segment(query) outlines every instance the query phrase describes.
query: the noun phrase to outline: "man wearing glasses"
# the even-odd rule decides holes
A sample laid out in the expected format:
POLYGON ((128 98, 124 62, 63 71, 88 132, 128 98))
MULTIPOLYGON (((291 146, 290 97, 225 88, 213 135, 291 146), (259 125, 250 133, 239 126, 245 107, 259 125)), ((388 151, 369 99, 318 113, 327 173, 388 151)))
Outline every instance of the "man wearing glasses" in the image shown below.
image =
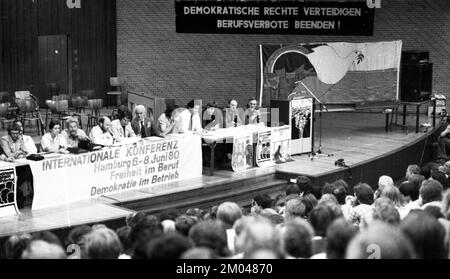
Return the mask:
POLYGON ((261 116, 259 108, 257 104, 257 100, 254 98, 250 98, 248 103, 247 108, 244 115, 245 119, 245 125, 252 124, 258 124, 260 121, 260 116, 261 116))

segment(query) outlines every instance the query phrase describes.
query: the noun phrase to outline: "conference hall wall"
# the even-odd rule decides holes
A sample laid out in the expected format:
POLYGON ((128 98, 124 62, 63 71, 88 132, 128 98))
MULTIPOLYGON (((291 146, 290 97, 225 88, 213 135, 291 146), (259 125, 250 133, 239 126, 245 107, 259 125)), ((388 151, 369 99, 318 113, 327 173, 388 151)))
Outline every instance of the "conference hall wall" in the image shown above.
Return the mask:
POLYGON ((110 89, 109 77, 117 75, 116 48, 116 0, 80 0, 80 8, 75 7, 69 8, 67 2, 76 3, 76 1, 58 0, 0 0, 0 91, 14 92, 20 90, 28 90, 38 97, 42 105, 50 95, 47 84, 51 82, 61 83, 61 93, 74 93, 87 89, 94 89, 96 96, 105 98, 106 92, 110 89), (53 37, 55 34, 68 39, 63 43, 53 37), (55 61, 65 62, 58 65, 55 61), (59 48, 65 47, 64 52, 59 48), (55 49, 60 50, 56 54, 55 49), (64 55, 65 59, 60 58, 64 55))
POLYGON ((430 52, 430 60, 433 64, 433 93, 443 93, 450 100, 450 84, 447 79, 450 75, 450 60, 448 56, 450 52, 450 0, 381 0, 381 8, 375 11, 374 36, 313 36, 291 35, 248 35, 226 34, 184 34, 175 32, 175 12, 173 0, 119 0, 117 4, 117 59, 118 75, 126 79, 128 88, 154 95, 176 99, 179 105, 185 104, 190 99, 216 100, 223 106, 227 99, 234 96, 242 103, 246 102, 247 98, 256 94, 257 83, 257 44, 292 44, 302 42, 335 42, 339 41, 356 42, 369 42, 374 41, 403 40, 403 50, 425 50, 430 52))

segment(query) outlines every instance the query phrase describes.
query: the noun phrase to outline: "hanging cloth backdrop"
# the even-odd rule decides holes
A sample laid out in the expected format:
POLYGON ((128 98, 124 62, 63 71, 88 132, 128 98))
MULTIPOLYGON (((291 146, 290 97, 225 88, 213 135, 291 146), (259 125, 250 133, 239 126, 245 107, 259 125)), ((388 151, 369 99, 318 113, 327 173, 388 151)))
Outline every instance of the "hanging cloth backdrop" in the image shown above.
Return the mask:
POLYGON ((367 43, 347 43, 343 42, 288 45, 259 45, 259 66, 258 89, 259 101, 262 106, 268 106, 271 99, 286 100, 291 93, 307 94, 308 89, 312 91, 321 102, 329 104, 345 104, 368 105, 372 103, 388 102, 397 102, 399 97, 399 70, 402 45, 402 41, 398 41, 367 43), (299 80, 308 88, 306 90, 299 80))

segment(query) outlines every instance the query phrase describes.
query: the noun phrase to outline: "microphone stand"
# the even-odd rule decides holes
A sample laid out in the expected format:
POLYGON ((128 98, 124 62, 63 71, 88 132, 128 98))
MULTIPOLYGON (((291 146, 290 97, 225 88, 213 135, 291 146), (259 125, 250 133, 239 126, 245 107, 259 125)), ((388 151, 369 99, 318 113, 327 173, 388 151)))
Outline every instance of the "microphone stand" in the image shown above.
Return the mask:
MULTIPOLYGON (((321 154, 325 155, 329 157, 333 156, 333 154, 325 154, 322 150, 321 140, 322 136, 322 112, 324 108, 328 113, 328 109, 306 85, 300 80, 295 83, 300 83, 307 91, 319 105, 319 126, 320 124, 319 131, 319 147, 317 151, 318 152, 314 152, 314 147, 313 147, 311 160, 313 160, 316 155, 317 154, 321 154)), ((314 107, 313 109, 313 114, 314 112, 314 107)), ((310 135, 313 136, 315 135, 310 135)))

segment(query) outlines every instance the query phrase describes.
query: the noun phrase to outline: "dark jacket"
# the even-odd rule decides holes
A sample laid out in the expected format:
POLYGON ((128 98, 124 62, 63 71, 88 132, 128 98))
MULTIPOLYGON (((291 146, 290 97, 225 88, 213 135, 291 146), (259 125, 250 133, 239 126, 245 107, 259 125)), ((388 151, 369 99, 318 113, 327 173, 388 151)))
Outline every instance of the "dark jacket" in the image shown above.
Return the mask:
MULTIPOLYGON (((144 119, 145 135, 146 137, 155 136, 159 136, 160 132, 157 127, 157 126, 151 118, 145 117, 144 119)), ((137 118, 134 118, 131 122, 131 126, 136 135, 141 135, 141 127, 140 123, 137 118)))

